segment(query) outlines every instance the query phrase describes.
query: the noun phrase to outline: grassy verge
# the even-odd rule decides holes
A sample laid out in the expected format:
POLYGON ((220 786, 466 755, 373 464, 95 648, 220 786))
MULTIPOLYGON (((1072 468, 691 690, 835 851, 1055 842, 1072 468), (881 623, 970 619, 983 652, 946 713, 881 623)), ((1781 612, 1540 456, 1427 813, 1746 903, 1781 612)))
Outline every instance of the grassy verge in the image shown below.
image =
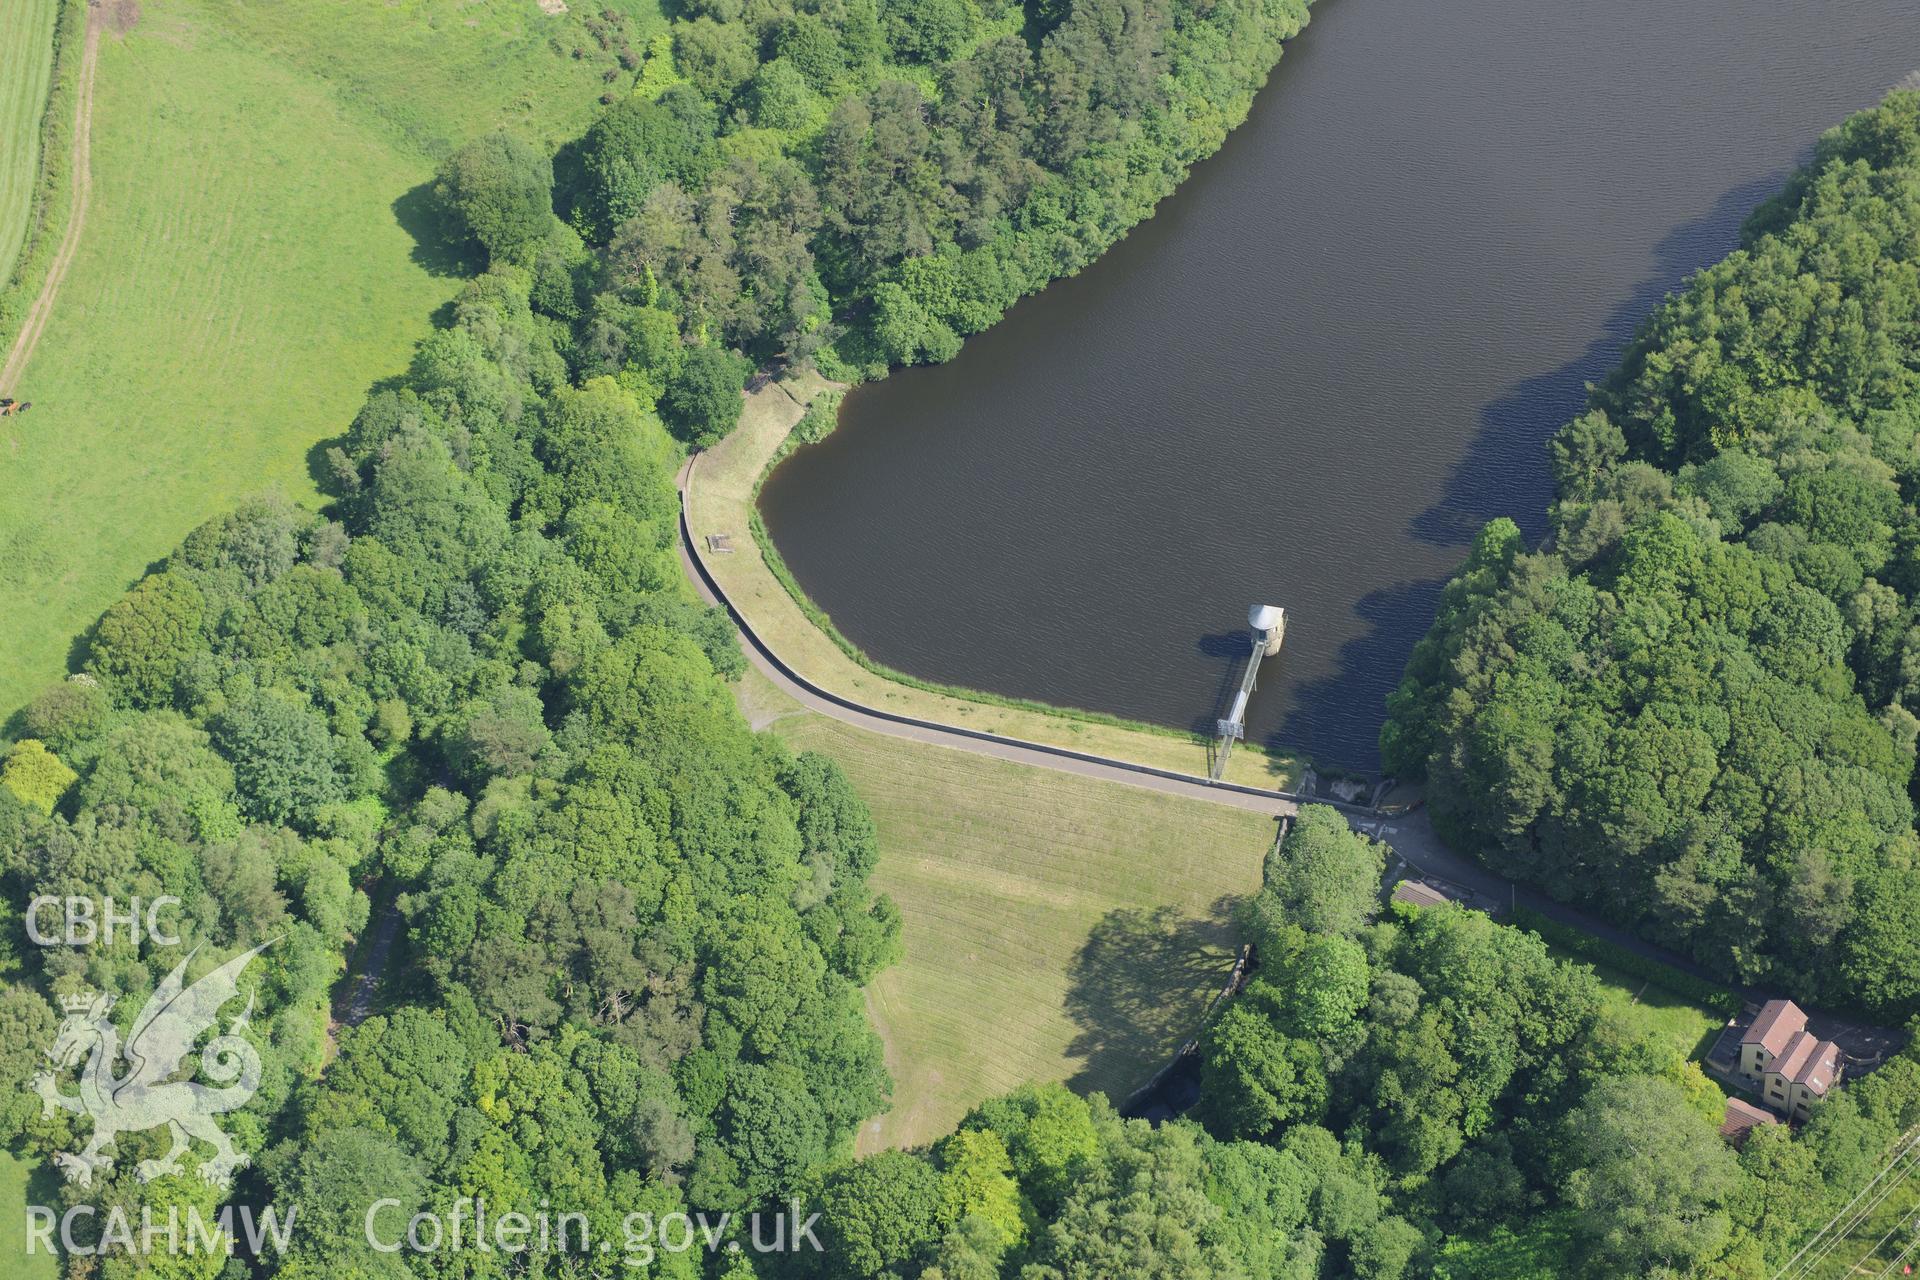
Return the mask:
MULTIPOLYGON (((833 628, 830 619, 805 598, 760 528, 754 502, 761 480, 803 412, 800 407, 826 384, 815 374, 751 396, 740 424, 728 438, 699 456, 691 489, 687 520, 697 541, 712 532, 733 535, 736 553, 716 556, 697 545, 696 552, 728 597, 781 659, 817 686, 860 704, 890 712, 1203 776, 1208 768, 1207 742, 1189 733, 936 684, 894 672, 870 660, 833 628)), ((1298 758, 1244 746, 1233 752, 1228 780, 1269 789, 1289 787, 1305 763, 1298 758)))
POLYGON ((1637 1033, 1669 1041, 1688 1059, 1703 1059, 1724 1027, 1726 1015, 1716 1013, 1674 991, 1646 979, 1593 961, 1557 945, 1548 949, 1561 958, 1590 966, 1602 984, 1606 1008, 1637 1033))
POLYGON ((1728 989, 1647 958, 1611 942, 1560 923, 1530 908, 1520 907, 1513 912, 1513 923, 1537 934, 1556 949, 1617 976, 1622 983, 1650 984, 1721 1019, 1738 1012, 1742 1004, 1738 995, 1728 989))
POLYGON ((0 10, 0 361, 11 344, 20 321, 38 290, 60 240, 71 205, 70 164, 77 87, 86 20, 86 0, 16 0, 0 10))
POLYGON ((880 678, 924 692, 988 705, 1106 726, 1181 741, 1204 752, 1209 741, 1197 735, 1095 711, 1064 708, 1036 701, 922 679, 874 660, 843 634, 832 621, 830 616, 810 599, 784 562, 756 506, 749 516, 750 530, 765 564, 807 619, 824 634, 851 660, 880 678))
MULTIPOLYGON (((371 382, 400 371, 460 281, 420 198, 442 145, 507 122, 547 138, 576 128, 594 108, 617 56, 594 45, 591 57, 571 56, 581 19, 548 19, 534 3, 485 7, 444 0, 410 0, 392 5, 244 5, 235 0, 150 0, 129 32, 104 37, 95 93, 91 205, 86 228, 48 329, 14 394, 36 403, 33 413, 0 423, 0 619, 0 720, 65 668, 73 637, 190 529, 249 493, 275 488, 298 501, 314 501, 307 451, 347 426, 371 382)), ((652 3, 618 2, 659 22, 652 3)))
POLYGON ((895 1081, 894 1108, 861 1131, 861 1150, 921 1143, 949 1129, 970 1106, 1029 1079, 1056 1080, 1121 1099, 1150 1077, 1193 1029, 1233 963, 1232 905, 1257 887, 1274 823, 1263 815, 865 732, 804 710, 751 671, 740 692, 748 716, 798 749, 818 750, 838 761, 874 814, 882 850, 874 886, 893 897, 904 915, 905 958, 870 983, 867 1003, 895 1081))

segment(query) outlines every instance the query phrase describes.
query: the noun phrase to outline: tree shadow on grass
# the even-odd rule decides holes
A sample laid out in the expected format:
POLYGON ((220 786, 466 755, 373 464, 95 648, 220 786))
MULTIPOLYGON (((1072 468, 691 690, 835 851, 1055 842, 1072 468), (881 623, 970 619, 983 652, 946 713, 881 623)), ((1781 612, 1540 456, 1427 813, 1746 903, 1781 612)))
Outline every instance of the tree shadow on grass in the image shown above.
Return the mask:
POLYGON ((1085 1061, 1067 1084, 1078 1091, 1107 1090, 1117 1106, 1131 1091, 1146 1083, 1197 1029, 1206 1003, 1229 977, 1239 936, 1233 918, 1239 899, 1229 896, 1218 899, 1198 917, 1169 906, 1113 909, 1100 919, 1072 961, 1066 1010, 1078 1029, 1068 1053, 1085 1061))
MULTIPOLYGON (((69 674, 83 671, 92 653, 101 622, 105 615, 104 610, 70 640, 66 654, 66 667, 59 679, 64 680, 69 674)), ((148 563, 142 570, 128 579, 112 603, 116 603, 148 577, 167 569, 170 553, 148 563)), ((16 737, 22 724, 23 707, 8 719, 4 732, 16 737)))
MULTIPOLYGON (((42 1160, 29 1168, 25 1184, 25 1207, 42 1207, 58 1210, 68 1205, 66 1185, 50 1160, 42 1160)), ((51 1275, 64 1274, 65 1254, 56 1247, 55 1256, 58 1260, 44 1273, 51 1275)), ((13 1159, 31 1162, 36 1158, 13 1152, 13 1159)))
POLYGON ((415 242, 409 258, 435 277, 471 277, 485 270, 486 262, 477 247, 463 242, 452 234, 433 194, 431 183, 422 183, 401 194, 390 206, 397 222, 415 242))
MULTIPOLYGON (((470 279, 483 273, 488 265, 483 251, 453 234, 428 182, 415 185, 389 205, 397 223, 413 241, 409 259, 438 278, 470 279)), ((345 432, 317 441, 308 448, 305 459, 308 475, 327 500, 329 509, 343 497, 338 476, 328 456, 330 449, 345 443, 345 432)), ((410 386, 406 369, 372 381, 366 392, 369 398, 382 392, 403 390, 410 386)), ((450 299, 436 308, 429 319, 435 331, 453 328, 456 316, 455 301, 450 299)))

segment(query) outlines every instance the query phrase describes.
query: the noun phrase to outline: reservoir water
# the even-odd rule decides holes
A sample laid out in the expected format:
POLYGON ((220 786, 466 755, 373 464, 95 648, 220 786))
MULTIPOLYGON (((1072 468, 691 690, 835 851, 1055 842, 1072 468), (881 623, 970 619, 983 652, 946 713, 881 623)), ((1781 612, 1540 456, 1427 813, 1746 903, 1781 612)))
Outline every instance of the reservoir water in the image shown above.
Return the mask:
POLYGON ((1288 609, 1287 641, 1250 704, 1249 735, 1346 768, 1373 768, 1384 702, 1473 531, 1503 513, 1538 538, 1549 493, 1544 446, 1662 295, 1736 245, 1739 223, 1809 152, 1820 132, 1920 68, 1920 0, 1455 0, 1321 0, 1241 128, 1157 213, 1090 269, 1027 300, 945 366, 900 372, 847 398, 838 433, 786 461, 766 484, 761 506, 775 541, 803 586, 851 639, 882 662, 926 678, 1183 727, 1210 725, 1244 650, 1246 606, 1258 600, 1288 609))

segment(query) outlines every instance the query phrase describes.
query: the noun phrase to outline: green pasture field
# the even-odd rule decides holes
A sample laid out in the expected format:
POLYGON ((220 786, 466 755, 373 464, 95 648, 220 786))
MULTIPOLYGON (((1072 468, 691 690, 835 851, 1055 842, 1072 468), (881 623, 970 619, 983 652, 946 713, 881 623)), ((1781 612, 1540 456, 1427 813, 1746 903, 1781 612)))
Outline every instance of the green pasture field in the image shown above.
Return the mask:
MULTIPOLYGON (((94 106, 92 199, 80 245, 45 335, 14 392, 36 407, 0 426, 0 721, 66 668, 74 641, 127 586, 192 528, 248 494, 275 489, 300 502, 317 502, 309 457, 317 444, 343 431, 372 382, 401 371, 469 267, 445 250, 423 197, 438 158, 456 142, 504 123, 551 141, 590 118, 617 54, 598 48, 578 60, 570 52, 587 35, 578 15, 547 16, 534 0, 523 3, 147 0, 131 30, 104 36, 94 106)), ((653 30, 661 19, 649 2, 633 30, 653 30)))
POLYGON ((1637 1032, 1668 1040, 1687 1059, 1702 1060, 1724 1027, 1724 1019, 1662 986, 1551 945, 1548 949, 1561 959, 1593 969, 1602 986, 1604 1005, 1637 1032))
POLYGON ((51 1165, 39 1168, 11 1152, 0 1151, 0 1273, 12 1280, 55 1280, 59 1273, 57 1257, 44 1252, 27 1253, 26 1220, 25 1209, 31 1193, 33 1204, 55 1205, 53 1194, 56 1190, 51 1165))
POLYGON ((868 1008, 894 1078, 893 1108, 861 1131, 860 1150, 915 1145, 947 1132, 971 1106, 1029 1080, 1059 1080, 1082 1092, 1102 1090, 1117 1103, 1149 1079, 1199 1025, 1207 1004, 1229 975, 1235 953, 1234 904, 1257 889, 1276 827, 1260 814, 870 733, 804 710, 751 670, 741 692, 749 717, 799 749, 815 749, 838 761, 874 814, 882 854, 872 882, 903 911, 904 959, 868 984, 868 1008))
POLYGON ((57 0, 10 0, 0 7, 0 283, 9 275, 24 240, 35 186, 38 179, 41 122, 50 85, 54 23, 59 6, 57 0))
POLYGON ((598 109, 600 93, 632 84, 631 74, 606 82, 606 73, 615 69, 622 39, 637 55, 666 23, 655 0, 574 0, 565 13, 549 14, 534 0, 203 0, 205 10, 225 28, 332 85, 340 96, 386 123, 406 147, 437 160, 477 133, 503 124, 553 147, 581 133, 598 109), (589 24, 605 29, 610 47, 605 47, 589 24), (619 23, 605 23, 602 12, 616 13, 619 23))

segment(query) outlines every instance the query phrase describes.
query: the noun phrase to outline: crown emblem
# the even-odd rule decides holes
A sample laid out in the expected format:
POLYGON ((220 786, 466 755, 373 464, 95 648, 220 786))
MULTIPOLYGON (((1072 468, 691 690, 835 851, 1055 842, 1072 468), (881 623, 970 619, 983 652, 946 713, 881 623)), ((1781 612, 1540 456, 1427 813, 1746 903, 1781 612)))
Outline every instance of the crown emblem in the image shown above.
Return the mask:
POLYGON ((98 994, 90 991, 84 991, 76 994, 67 994, 59 996, 59 1003, 68 1014, 83 1014, 90 1010, 98 994))

